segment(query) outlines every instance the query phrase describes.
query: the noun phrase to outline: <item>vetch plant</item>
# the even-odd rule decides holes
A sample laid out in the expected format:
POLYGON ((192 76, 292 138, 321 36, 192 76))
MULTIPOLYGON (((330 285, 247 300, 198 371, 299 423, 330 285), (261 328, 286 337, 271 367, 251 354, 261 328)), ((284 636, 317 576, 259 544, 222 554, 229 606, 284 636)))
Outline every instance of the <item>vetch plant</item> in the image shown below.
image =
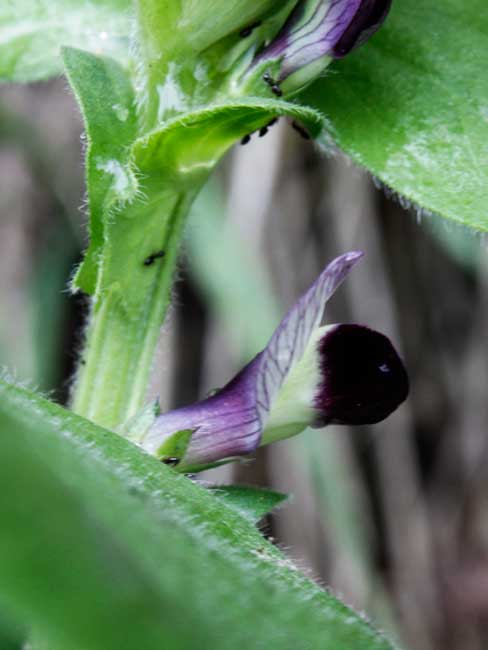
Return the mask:
POLYGON ((180 474, 251 453, 259 446, 294 435, 310 425, 374 423, 387 416, 407 397, 408 381, 403 364, 388 339, 362 325, 320 325, 324 305, 361 255, 353 251, 335 259, 287 314, 264 349, 228 385, 204 401, 159 415, 145 400, 156 344, 165 318, 182 235, 191 205, 222 157, 237 141, 247 142, 255 131, 263 135, 278 118, 289 119, 327 150, 338 145, 400 195, 423 209, 486 231, 488 88, 480 57, 488 27, 488 17, 480 0, 462 8, 455 0, 421 2, 377 0, 237 0, 88 0, 81 5, 64 0, 4 2, 0 8, 0 76, 6 81, 38 81, 65 71, 87 128, 86 181, 90 244, 71 281, 72 290, 90 296, 90 314, 68 411, 4 379, 0 383, 0 495, 16 494, 0 501, 3 532, 0 547, 0 601, 34 648, 216 648, 299 648, 385 650, 393 646, 369 624, 301 574, 252 525, 282 497, 273 493, 209 491, 180 474))

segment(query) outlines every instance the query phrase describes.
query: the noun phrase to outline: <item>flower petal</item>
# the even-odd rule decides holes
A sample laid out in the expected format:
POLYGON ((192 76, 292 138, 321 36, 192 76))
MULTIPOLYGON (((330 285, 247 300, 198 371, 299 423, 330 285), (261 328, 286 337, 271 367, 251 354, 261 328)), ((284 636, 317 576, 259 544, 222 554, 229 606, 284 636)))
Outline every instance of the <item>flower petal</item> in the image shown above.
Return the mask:
POLYGON ((259 355, 251 362, 223 388, 214 395, 194 404, 170 411, 157 417, 141 442, 142 446, 152 454, 161 457, 159 450, 164 448, 166 441, 180 430, 193 430, 193 434, 188 444, 181 466, 206 465, 222 459, 249 454, 258 446, 261 435, 261 424, 255 403, 255 386, 259 355))
POLYGON ((363 253, 359 251, 354 251, 345 254, 333 260, 304 295, 293 306, 278 326, 261 356, 257 373, 255 392, 257 409, 260 421, 263 427, 271 405, 292 367, 302 357, 308 342, 313 332, 320 324, 326 303, 337 289, 353 266, 361 259, 363 253))
POLYGON ((323 57, 341 58, 363 43, 378 30, 385 19, 391 7, 391 0, 314 0, 301 0, 295 7, 279 34, 257 57, 256 61, 260 62, 266 59, 281 59, 280 77, 277 81, 281 82, 296 71, 323 57))
POLYGON ((317 346, 320 369, 321 381, 317 387, 314 404, 317 414, 314 422, 309 426, 322 427, 330 423, 355 425, 372 424, 383 420, 395 410, 407 398, 409 390, 408 376, 402 361, 389 339, 383 334, 363 325, 353 324, 339 324, 327 327, 317 346))

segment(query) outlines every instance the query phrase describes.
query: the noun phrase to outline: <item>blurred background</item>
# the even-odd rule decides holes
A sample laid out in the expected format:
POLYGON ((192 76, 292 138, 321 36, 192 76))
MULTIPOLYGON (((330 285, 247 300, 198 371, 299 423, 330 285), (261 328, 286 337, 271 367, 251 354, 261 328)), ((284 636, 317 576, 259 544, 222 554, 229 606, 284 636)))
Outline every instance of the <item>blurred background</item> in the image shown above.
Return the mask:
MULTIPOLYGON (((410 650, 484 650, 488 645, 488 388, 488 256, 483 238, 411 209, 375 186, 374 181, 339 154, 325 158, 283 118, 264 138, 254 135, 249 145, 236 147, 227 157, 195 207, 186 232, 170 316, 163 329, 150 390, 164 409, 187 404, 223 384, 264 345, 282 315, 333 256, 360 247, 367 255, 330 303, 326 322, 363 322, 389 335, 403 355, 411 378, 411 396, 387 421, 371 427, 328 427, 261 449, 254 461, 205 473, 201 480, 265 485, 292 495, 290 502, 263 522, 263 533, 282 548, 311 577, 328 586, 410 650)), ((3 87, 0 94, 0 364, 13 377, 65 404, 86 317, 86 299, 68 294, 68 282, 86 244, 82 152, 84 146, 80 116, 64 80, 23 87, 3 87)))

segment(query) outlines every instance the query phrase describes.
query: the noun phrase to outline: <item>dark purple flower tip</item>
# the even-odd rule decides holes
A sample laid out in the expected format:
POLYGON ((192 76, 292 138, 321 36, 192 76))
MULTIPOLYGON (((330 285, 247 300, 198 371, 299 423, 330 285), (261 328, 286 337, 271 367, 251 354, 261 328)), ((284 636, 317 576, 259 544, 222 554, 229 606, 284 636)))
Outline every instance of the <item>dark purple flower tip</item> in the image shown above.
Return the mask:
POLYGON ((331 423, 356 425, 376 423, 386 418, 406 399, 409 391, 408 377, 403 363, 387 337, 380 333, 360 325, 340 324, 328 330, 318 344, 322 380, 315 398, 314 406, 320 414, 313 425, 321 427, 331 423))
POLYGON ((332 49, 331 54, 334 58, 342 58, 351 51, 365 42, 380 28, 390 10, 392 0, 362 0, 356 11, 342 35, 332 49))

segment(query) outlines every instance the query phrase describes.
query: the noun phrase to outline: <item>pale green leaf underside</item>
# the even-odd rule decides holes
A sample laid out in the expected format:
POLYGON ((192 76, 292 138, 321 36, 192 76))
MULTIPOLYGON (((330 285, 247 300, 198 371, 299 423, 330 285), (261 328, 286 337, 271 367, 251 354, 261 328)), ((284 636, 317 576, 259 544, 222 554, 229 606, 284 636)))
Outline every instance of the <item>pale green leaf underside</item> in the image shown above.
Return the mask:
POLYGON ((1 382, 0 387, 0 496, 2 531, 0 538, 0 601, 22 622, 29 624, 49 647, 96 649, 188 649, 208 647, 218 649, 306 647, 312 649, 386 650, 392 647, 363 620, 290 566, 281 553, 259 536, 252 523, 203 488, 161 464, 124 439, 19 388, 1 382))
POLYGON ((324 119, 320 111, 281 100, 250 97, 219 104, 213 104, 184 114, 161 124, 161 126, 140 138, 133 147, 133 159, 142 170, 157 172, 174 172, 192 182, 193 176, 211 171, 229 147, 245 135, 258 129, 273 117, 287 116, 302 121, 312 134, 317 136, 324 125, 324 119))
POLYGON ((288 499, 288 495, 276 492, 271 490, 250 486, 228 485, 210 487, 211 492, 219 499, 236 509, 245 517, 256 523, 260 521, 264 516, 276 508, 288 499))
POLYGON ((127 61, 129 49, 129 36, 131 29, 131 2, 127 0, 85 0, 81 2, 74 0, 3 0, 0 4, 0 80, 27 82, 46 78, 62 73, 63 67, 60 51, 61 46, 66 45, 81 47, 94 53, 110 55, 121 61, 127 61))
POLYGON ((305 94, 301 100, 322 110, 330 120, 332 138, 358 163, 366 167, 385 184, 421 208, 479 230, 488 230, 488 29, 488 10, 485 0, 461 3, 457 0, 445 0, 441 4, 436 0, 402 0, 393 2, 391 13, 384 26, 372 41, 334 66, 326 80, 317 81, 305 94))

